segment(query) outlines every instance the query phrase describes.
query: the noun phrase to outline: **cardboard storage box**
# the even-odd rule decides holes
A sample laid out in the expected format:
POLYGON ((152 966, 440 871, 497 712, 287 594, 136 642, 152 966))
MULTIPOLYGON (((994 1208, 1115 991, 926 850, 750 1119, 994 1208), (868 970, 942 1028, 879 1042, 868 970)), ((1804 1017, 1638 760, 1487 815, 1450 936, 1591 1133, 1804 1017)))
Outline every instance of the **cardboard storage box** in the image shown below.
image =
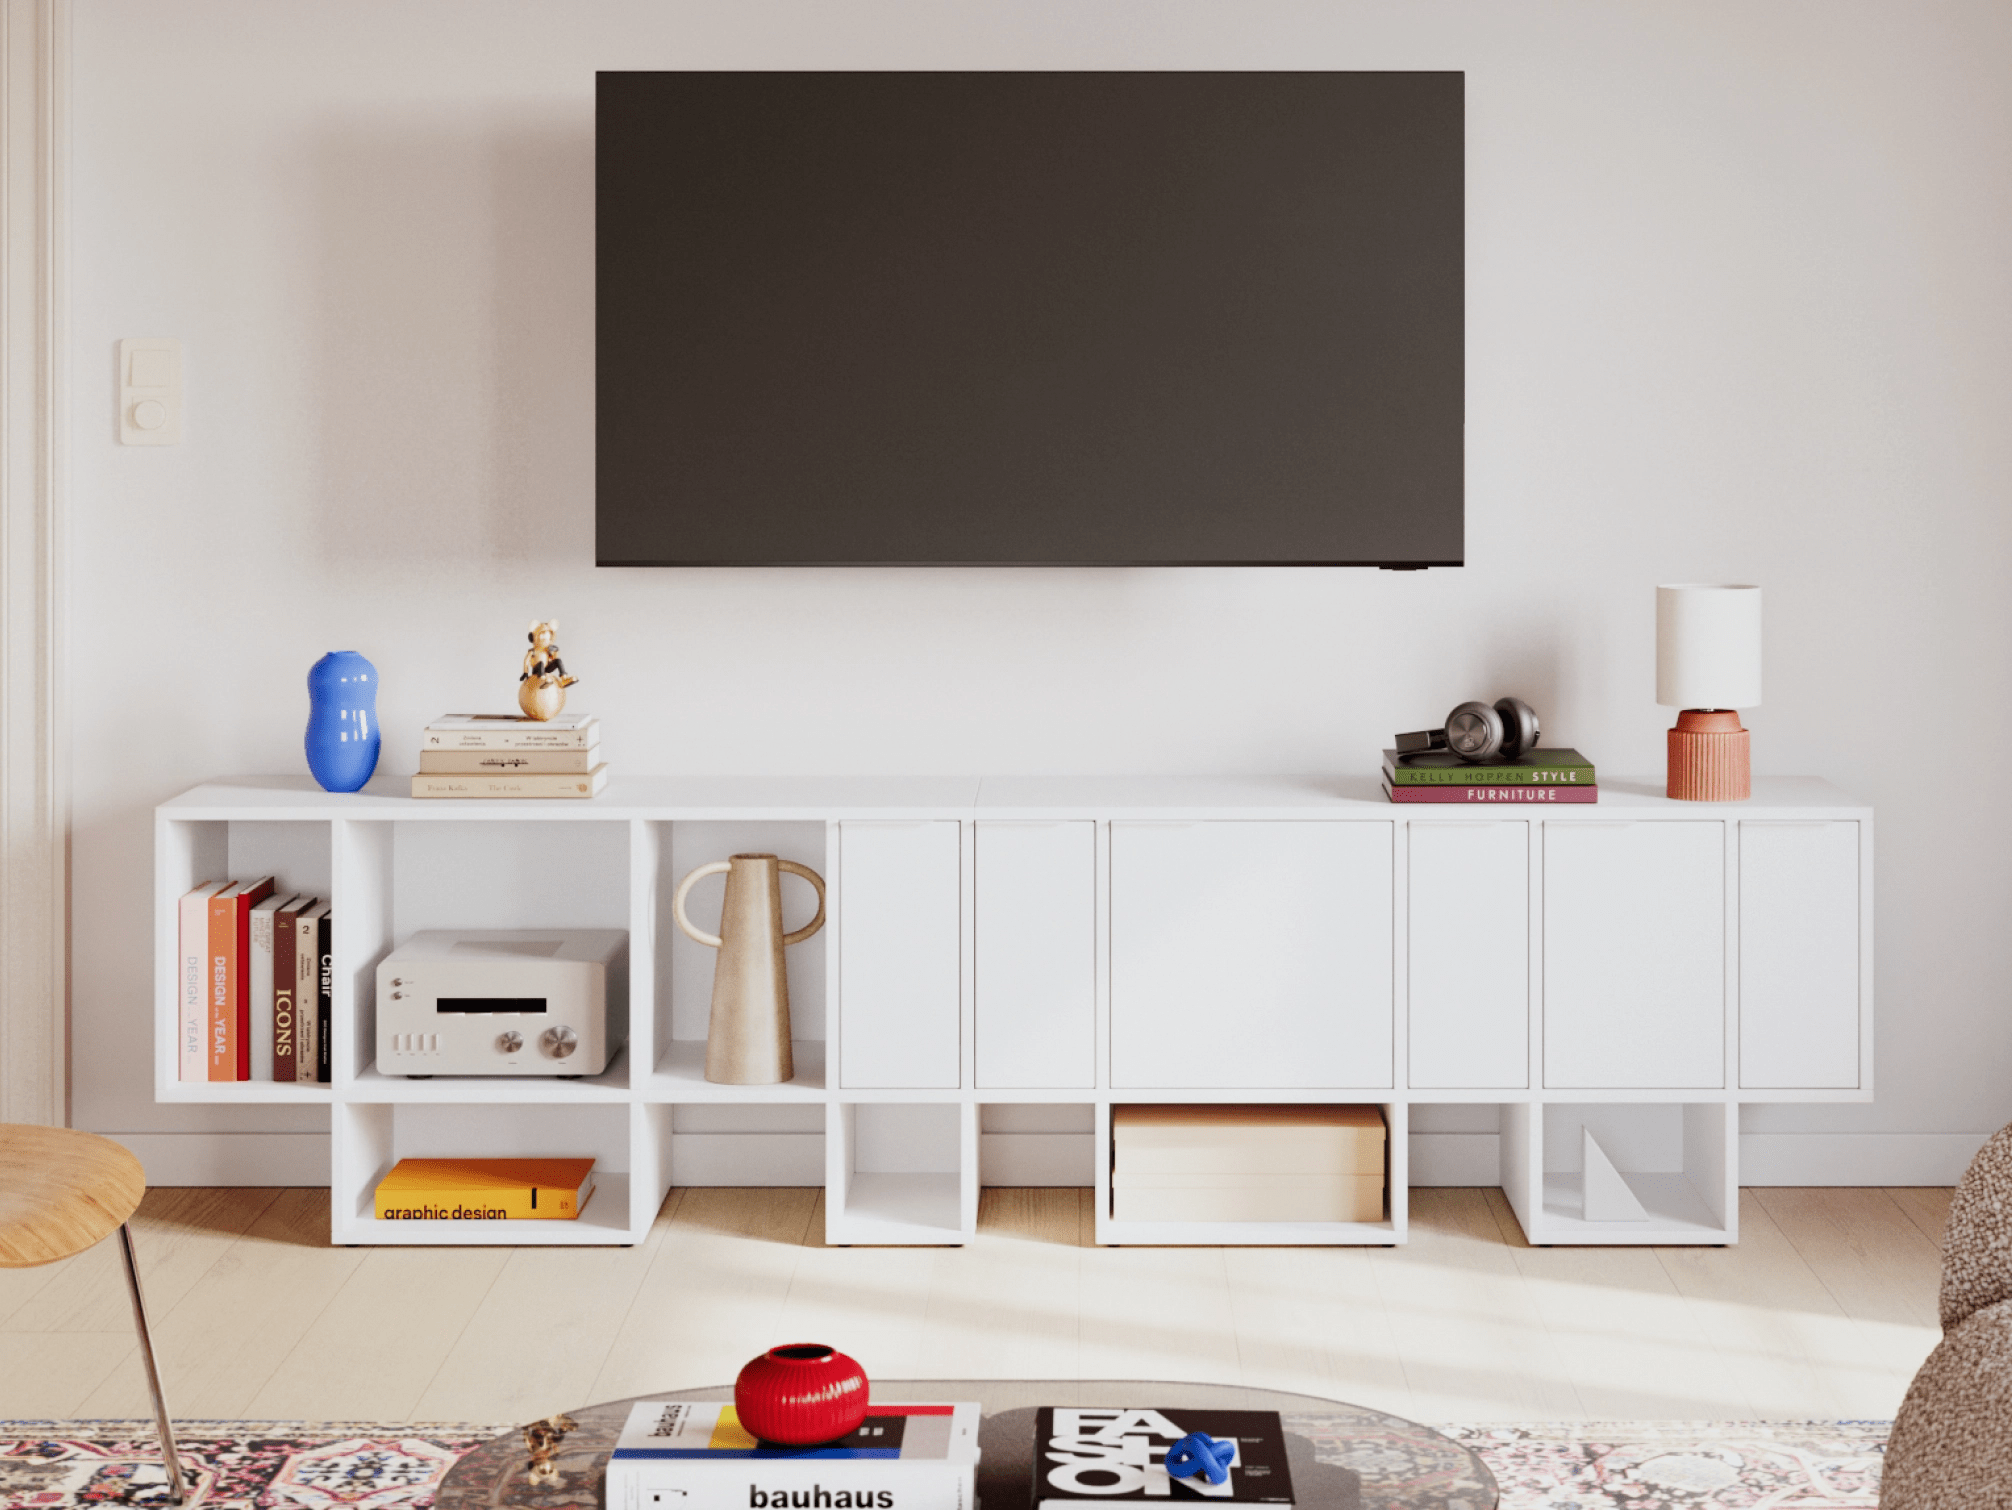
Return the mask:
POLYGON ((1269 1105, 1205 1106, 1120 1105, 1112 1108, 1114 1219, 1144 1221, 1380 1221, 1385 1209, 1386 1131, 1380 1107, 1352 1105, 1269 1105))

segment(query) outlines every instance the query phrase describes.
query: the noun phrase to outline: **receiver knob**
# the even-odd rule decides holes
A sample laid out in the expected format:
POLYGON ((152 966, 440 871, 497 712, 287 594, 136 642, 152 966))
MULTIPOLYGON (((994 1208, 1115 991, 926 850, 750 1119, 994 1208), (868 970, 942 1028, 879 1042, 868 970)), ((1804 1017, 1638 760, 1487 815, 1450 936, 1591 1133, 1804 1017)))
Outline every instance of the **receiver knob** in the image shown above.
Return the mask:
POLYGON ((497 1040, 497 1047, 502 1053, 511 1054, 519 1052, 523 1046, 523 1038, 520 1032, 513 1030, 502 1033, 497 1040))
POLYGON ((548 1028, 541 1037, 541 1044, 547 1054, 558 1059, 569 1057, 578 1046, 578 1036, 572 1028, 563 1025, 548 1028))

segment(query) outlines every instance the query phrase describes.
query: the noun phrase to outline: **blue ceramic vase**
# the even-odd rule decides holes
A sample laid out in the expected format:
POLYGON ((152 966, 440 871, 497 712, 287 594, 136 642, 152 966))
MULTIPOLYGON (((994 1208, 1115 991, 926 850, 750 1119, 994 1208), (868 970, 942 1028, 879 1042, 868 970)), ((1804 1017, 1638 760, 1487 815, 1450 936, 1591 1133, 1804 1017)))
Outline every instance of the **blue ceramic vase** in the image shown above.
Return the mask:
POLYGON ((310 698, 310 715, 305 734, 305 752, 310 771, 325 791, 350 793, 361 788, 373 774, 381 750, 375 703, 378 676, 370 661, 355 651, 337 651, 326 654, 312 666, 307 679, 310 698))

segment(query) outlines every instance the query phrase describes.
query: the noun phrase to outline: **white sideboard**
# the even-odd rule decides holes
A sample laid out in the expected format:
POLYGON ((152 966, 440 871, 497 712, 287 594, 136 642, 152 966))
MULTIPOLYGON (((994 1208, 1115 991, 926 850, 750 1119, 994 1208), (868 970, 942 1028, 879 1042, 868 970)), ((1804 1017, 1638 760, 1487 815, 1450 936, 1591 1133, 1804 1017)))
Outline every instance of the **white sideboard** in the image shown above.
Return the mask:
MULTIPOLYGON (((1500 1183, 1532 1243, 1724 1243, 1736 1240, 1739 1104, 1871 1099, 1872 813, 1817 778, 1759 777, 1746 804, 1671 803, 1651 781, 1603 782, 1597 805, 1391 805, 1365 780, 1304 778, 917 778, 626 778, 591 803, 417 801, 390 793, 324 794, 305 778, 247 778, 197 787, 157 809, 156 1092, 160 1101, 325 1103, 330 1108, 332 1232, 337 1243, 634 1243, 646 1233, 679 1166, 725 1170, 716 1183, 758 1182, 746 1158, 781 1161, 766 1179, 824 1180, 829 1243, 958 1243, 976 1228, 981 1116, 1013 1128, 1091 1128, 1099 1243, 1395 1243, 1405 1241, 1410 1107, 1476 1102, 1500 1107, 1500 1183), (374 965, 393 944, 423 927, 627 927, 631 936, 631 1038, 605 1074, 577 1081, 386 1077, 374 1066, 374 965), (1383 1106, 1391 1137, 1389 1209, 1378 1223, 1124 1223, 1110 1218, 1110 1106, 1127 1101, 1364 1102, 1383 1106), (176 899, 199 880, 272 873, 283 888, 331 898, 335 919, 333 1085, 184 1083, 176 1078, 176 899), (690 868, 754 849, 811 865, 830 882, 830 926, 789 952, 798 1077, 782 1087, 717 1086, 702 1077, 712 957, 671 925, 668 898, 690 868), (592 1154, 602 1186, 578 1222, 382 1224, 370 1215, 374 1182, 403 1155, 592 1154), (1648 1212, 1641 1222, 1587 1222, 1580 1201, 1581 1128, 1594 1132, 1648 1212)), ((720 905, 716 879, 693 893, 700 926, 720 905)), ((785 884, 789 927, 811 907, 785 884)))

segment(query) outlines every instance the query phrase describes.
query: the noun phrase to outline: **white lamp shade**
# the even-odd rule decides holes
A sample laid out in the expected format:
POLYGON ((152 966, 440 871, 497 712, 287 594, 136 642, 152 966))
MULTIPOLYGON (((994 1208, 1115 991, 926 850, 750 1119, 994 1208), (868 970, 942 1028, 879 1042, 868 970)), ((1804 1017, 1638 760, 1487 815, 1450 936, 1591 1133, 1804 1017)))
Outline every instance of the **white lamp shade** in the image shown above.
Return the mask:
POLYGON ((1657 587, 1657 702, 1681 709, 1735 709, 1759 706, 1762 687, 1762 592, 1758 586, 1743 584, 1676 584, 1657 587))

